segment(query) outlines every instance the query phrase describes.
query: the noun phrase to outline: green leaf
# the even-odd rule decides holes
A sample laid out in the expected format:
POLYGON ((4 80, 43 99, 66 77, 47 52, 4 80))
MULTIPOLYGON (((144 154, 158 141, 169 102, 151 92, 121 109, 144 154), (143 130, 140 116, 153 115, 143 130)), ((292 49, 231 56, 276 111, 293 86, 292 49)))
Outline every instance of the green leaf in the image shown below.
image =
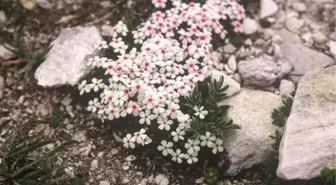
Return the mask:
POLYGON ((291 109, 293 101, 293 99, 292 98, 288 98, 284 100, 283 99, 283 104, 280 108, 273 110, 272 114, 271 116, 273 120, 272 124, 277 125, 275 126, 283 127, 286 123, 287 119, 289 116, 291 109))
POLYGON ((335 185, 336 183, 336 169, 330 169, 326 167, 321 170, 321 174, 320 174, 323 181, 324 181, 324 185, 335 185))
POLYGON ((76 177, 71 180, 71 185, 85 185, 85 182, 82 180, 76 177))

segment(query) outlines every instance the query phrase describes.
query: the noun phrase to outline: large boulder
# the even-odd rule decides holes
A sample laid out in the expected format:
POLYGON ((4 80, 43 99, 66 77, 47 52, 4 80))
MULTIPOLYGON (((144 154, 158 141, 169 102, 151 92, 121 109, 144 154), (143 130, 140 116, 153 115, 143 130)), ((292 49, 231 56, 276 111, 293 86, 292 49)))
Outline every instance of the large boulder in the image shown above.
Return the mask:
POLYGON ((94 27, 76 27, 74 28, 67 28, 61 31, 61 32, 57 39, 53 41, 51 50, 49 52, 46 59, 38 68, 35 73, 35 77, 37 80, 39 85, 46 87, 58 86, 70 84, 71 85, 75 85, 79 79, 89 72, 92 68, 86 65, 88 57, 97 54, 93 47, 96 42, 102 40, 101 36, 98 29, 94 27))
POLYGON ((223 155, 224 160, 219 162, 221 168, 225 175, 229 175, 233 176, 239 173, 241 170, 250 168, 253 166, 264 162, 272 147, 273 140, 268 136, 274 135, 276 128, 272 123, 271 113, 276 108, 280 107, 282 104, 282 98, 279 96, 272 93, 258 90, 253 90, 242 88, 239 93, 219 103, 221 105, 230 105, 230 109, 228 113, 229 117, 232 118, 233 122, 242 128, 231 132, 223 138, 225 151, 223 155))
POLYGON ((286 125, 280 147, 280 162, 277 170, 277 174, 280 178, 288 180, 295 179, 310 179, 319 175, 322 168, 327 167, 332 168, 336 168, 336 66, 335 66, 321 70, 317 70, 307 73, 300 81, 294 100, 291 112, 286 125))
POLYGON ((334 64, 334 59, 320 52, 311 49, 305 46, 298 37, 294 34, 284 30, 281 30, 279 33, 285 41, 281 45, 282 54, 283 56, 283 60, 290 63, 293 67, 293 71, 288 75, 294 82, 298 83, 301 78, 306 72, 317 69, 321 69, 334 64))

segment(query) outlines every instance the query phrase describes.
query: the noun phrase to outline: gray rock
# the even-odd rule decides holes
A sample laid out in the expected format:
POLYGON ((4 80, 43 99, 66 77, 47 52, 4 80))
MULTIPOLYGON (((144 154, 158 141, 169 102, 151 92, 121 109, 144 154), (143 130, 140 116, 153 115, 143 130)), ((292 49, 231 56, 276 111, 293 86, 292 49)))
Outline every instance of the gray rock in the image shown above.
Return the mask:
POLYGON ((281 66, 281 71, 279 75, 279 77, 282 77, 288 74, 292 71, 293 67, 292 66, 289 62, 282 62, 280 66, 281 66))
POLYGON ((261 4, 260 7, 261 5, 260 15, 260 19, 263 19, 272 15, 276 13, 278 10, 279 9, 276 3, 272 0, 261 0, 261 4))
POLYGON ((3 77, 1 75, 0 78, 0 99, 2 99, 5 88, 5 81, 3 77))
POLYGON ((271 112, 272 114, 273 109, 278 108, 282 103, 281 97, 276 95, 273 93, 257 90, 253 90, 242 88, 242 90, 237 94, 219 103, 221 105, 231 105, 228 114, 235 124, 239 125, 242 128, 233 131, 223 138, 224 143, 224 147, 227 152, 227 160, 230 161, 223 165, 230 164, 229 168, 223 169, 222 161, 219 164, 224 173, 224 174, 233 176, 239 173, 241 170, 250 168, 265 161, 270 150, 271 150, 273 141, 269 136, 274 134, 276 128, 272 123, 271 112))
POLYGON ((291 63, 294 69, 289 75, 292 80, 297 83, 304 74, 309 71, 316 69, 324 68, 325 67, 333 64, 334 60, 330 57, 324 54, 308 48, 305 46, 299 43, 284 42, 281 46, 282 51, 283 55, 283 60, 288 62, 291 63))
POLYGON ((289 97, 292 96, 292 95, 295 91, 295 85, 292 81, 284 79, 282 79, 280 83, 279 89, 280 93, 281 96, 285 98, 285 97, 289 97))
POLYGON ((294 34, 290 32, 285 29, 281 29, 277 31, 277 34, 279 34, 283 40, 282 39, 282 43, 286 42, 295 43, 302 43, 301 39, 300 38, 297 34, 294 34))
POLYGON ((11 58, 12 56, 13 58, 13 53, 9 50, 3 45, 0 45, 0 59, 7 60, 11 58))
POLYGON ((101 32, 103 36, 112 36, 113 34, 113 27, 109 25, 103 25, 101 28, 101 32))
POLYGON ((257 32, 259 26, 257 22, 254 20, 250 18, 245 18, 243 22, 243 30, 245 34, 250 35, 255 33, 256 32, 257 32))
POLYGON ((86 65, 88 57, 97 54, 93 47, 96 42, 102 40, 98 29, 94 27, 77 27, 73 28, 67 28, 63 30, 57 39, 53 41, 52 45, 53 45, 52 49, 49 52, 47 58, 38 68, 35 73, 35 77, 37 80, 39 85, 46 87, 49 87, 65 85, 67 84, 74 85, 78 82, 78 80, 88 73, 92 68, 86 65))
POLYGON ((293 9, 299 12, 305 12, 307 9, 307 7, 305 3, 299 2, 294 2, 292 5, 293 9))
POLYGON ((299 33, 301 29, 305 24, 305 21, 304 20, 293 17, 289 17, 291 18, 287 18, 285 24, 286 28, 290 31, 294 33, 299 33))
POLYGON ((53 5, 49 0, 37 0, 36 2, 40 7, 44 9, 49 9, 47 10, 52 9, 53 5))
POLYGON ((4 11, 0 11, 0 25, 4 25, 7 21, 7 19, 6 15, 4 11))
POLYGON ((335 59, 336 57, 336 41, 330 41, 329 44, 330 51, 334 57, 335 59))
POLYGON ((267 86, 269 86, 273 84, 276 80, 281 71, 281 67, 277 66, 277 64, 271 60, 266 57, 261 57, 246 61, 241 61, 238 63, 238 67, 239 73, 240 73, 245 85, 267 86))
POLYGON ((323 43, 327 42, 328 39, 327 38, 322 32, 317 32, 313 34, 312 37, 317 44, 325 44, 323 43))
POLYGON ((108 181, 101 181, 100 180, 99 185, 110 185, 110 182, 108 181))
POLYGON ((213 79, 219 80, 222 75, 224 78, 224 86, 229 85, 229 87, 227 91, 226 90, 226 95, 229 97, 239 92, 240 90, 240 84, 238 83, 230 77, 224 74, 224 72, 219 71, 215 69, 213 69, 209 71, 209 74, 211 74, 213 79))
POLYGON ((322 168, 327 167, 332 168, 336 168, 336 163, 335 159, 336 155, 336 141, 335 137, 336 131, 336 66, 334 66, 329 68, 311 71, 302 78, 297 89, 291 112, 286 125, 280 147, 280 161, 277 171, 277 175, 283 179, 291 180, 292 179, 310 179, 319 175, 322 168))

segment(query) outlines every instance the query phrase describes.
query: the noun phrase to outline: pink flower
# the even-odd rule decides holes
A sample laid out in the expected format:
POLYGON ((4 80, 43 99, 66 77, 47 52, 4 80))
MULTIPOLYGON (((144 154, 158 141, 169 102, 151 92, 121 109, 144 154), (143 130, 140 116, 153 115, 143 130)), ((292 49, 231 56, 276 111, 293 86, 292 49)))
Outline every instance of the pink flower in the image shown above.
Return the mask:
POLYGON ((166 4, 167 0, 152 0, 153 5, 157 8, 165 8, 166 6, 166 4))

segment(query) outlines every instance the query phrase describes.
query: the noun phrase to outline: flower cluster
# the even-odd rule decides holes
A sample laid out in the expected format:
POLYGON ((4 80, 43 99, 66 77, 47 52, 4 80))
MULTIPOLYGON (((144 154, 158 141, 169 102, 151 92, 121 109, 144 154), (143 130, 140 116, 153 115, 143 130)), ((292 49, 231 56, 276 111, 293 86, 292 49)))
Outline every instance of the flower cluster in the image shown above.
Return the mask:
MULTIPOLYGON (((208 71, 216 66, 216 62, 211 53, 213 49, 211 43, 213 34, 218 34, 223 40, 228 32, 220 22, 226 20, 231 22, 234 32, 241 32, 241 21, 244 17, 244 9, 239 3, 233 0, 209 0, 203 5, 196 3, 183 3, 179 0, 171 0, 174 7, 163 12, 159 11, 153 13, 149 20, 138 27, 135 31, 129 32, 126 25, 120 21, 113 29, 113 35, 110 42, 100 41, 94 47, 98 50, 111 50, 118 55, 115 59, 96 56, 89 59, 88 65, 103 69, 107 78, 101 79, 94 78, 89 81, 84 80, 79 86, 80 94, 93 92, 99 93, 99 97, 90 100, 87 110, 98 115, 101 120, 112 120, 128 116, 139 117, 138 122, 144 128, 132 134, 128 132, 123 139, 125 148, 134 148, 138 145, 148 145, 153 141, 146 133, 153 127, 169 133, 166 141, 162 140, 157 148, 165 156, 170 155, 173 161, 180 163, 184 160, 190 164, 198 161, 197 157, 201 147, 209 147, 214 154, 224 151, 222 147, 223 142, 212 133, 206 132, 196 137, 190 137, 187 133, 193 118, 204 119, 208 113, 202 105, 193 107, 194 114, 187 114, 181 108, 180 100, 191 92, 198 82, 203 81, 208 75, 208 71), (131 32, 134 42, 131 49, 124 39, 131 32), (174 146, 176 142, 185 142, 183 150, 174 146)), ((165 8, 168 0, 151 0, 156 8, 165 8)))

